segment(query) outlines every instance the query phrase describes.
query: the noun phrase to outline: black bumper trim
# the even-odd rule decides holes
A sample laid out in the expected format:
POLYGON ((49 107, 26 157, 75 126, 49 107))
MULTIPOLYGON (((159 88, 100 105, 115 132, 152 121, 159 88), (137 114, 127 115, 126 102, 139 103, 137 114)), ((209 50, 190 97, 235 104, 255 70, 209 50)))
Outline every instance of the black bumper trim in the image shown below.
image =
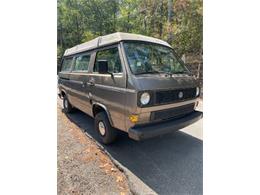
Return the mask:
POLYGON ((128 132, 129 137, 137 141, 154 137, 172 132, 176 131, 190 125, 195 122, 201 119, 203 114, 203 113, 199 111, 195 111, 181 118, 163 122, 157 123, 153 125, 143 126, 130 128, 128 132))

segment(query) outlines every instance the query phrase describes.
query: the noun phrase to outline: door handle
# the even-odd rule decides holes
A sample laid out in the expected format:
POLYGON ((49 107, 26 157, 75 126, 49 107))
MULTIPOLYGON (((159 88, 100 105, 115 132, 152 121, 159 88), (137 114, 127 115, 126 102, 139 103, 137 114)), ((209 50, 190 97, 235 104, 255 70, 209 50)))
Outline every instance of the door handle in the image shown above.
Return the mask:
POLYGON ((91 77, 87 83, 88 86, 94 86, 95 85, 95 81, 93 77, 91 77))
POLYGON ((88 84, 86 85, 90 86, 94 86, 96 84, 92 81, 90 81, 86 83, 88 84))

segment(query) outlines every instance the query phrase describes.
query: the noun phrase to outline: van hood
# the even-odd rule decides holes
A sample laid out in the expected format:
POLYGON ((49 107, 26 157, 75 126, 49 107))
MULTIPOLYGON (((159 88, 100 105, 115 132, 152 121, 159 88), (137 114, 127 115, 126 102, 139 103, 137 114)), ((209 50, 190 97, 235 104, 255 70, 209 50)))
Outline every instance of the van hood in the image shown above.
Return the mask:
POLYGON ((148 74, 146 75, 142 75, 134 76, 133 78, 133 82, 136 87, 136 89, 141 91, 144 90, 149 90, 168 89, 173 89, 188 88, 192 88, 198 86, 198 81, 193 76, 183 75, 174 75, 170 76, 165 74, 157 74, 159 75, 152 74, 148 74))

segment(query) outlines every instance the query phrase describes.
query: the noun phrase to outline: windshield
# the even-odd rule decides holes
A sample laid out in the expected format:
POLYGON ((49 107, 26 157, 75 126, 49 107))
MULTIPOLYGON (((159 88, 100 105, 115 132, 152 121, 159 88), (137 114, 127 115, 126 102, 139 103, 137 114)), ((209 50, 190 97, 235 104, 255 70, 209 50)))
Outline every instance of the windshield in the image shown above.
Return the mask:
POLYGON ((157 44, 145 42, 125 42, 124 45, 125 52, 127 57, 128 63, 133 74, 138 74, 161 73, 167 73, 171 74, 184 73, 188 73, 187 69, 186 68, 180 60, 175 55, 175 54, 171 48, 157 44))

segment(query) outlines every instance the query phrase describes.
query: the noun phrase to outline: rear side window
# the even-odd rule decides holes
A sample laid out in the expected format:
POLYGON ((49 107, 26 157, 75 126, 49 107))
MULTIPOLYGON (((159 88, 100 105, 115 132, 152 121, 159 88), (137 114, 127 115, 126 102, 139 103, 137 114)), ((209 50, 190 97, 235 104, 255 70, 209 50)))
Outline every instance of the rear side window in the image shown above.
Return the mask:
POLYGON ((79 55, 81 56, 77 56, 75 61, 75 65, 73 71, 88 71, 89 64, 90 60, 90 55, 79 55))
POLYGON ((98 50, 97 55, 94 68, 94 72, 98 72, 98 61, 101 60, 107 60, 108 62, 108 71, 112 73, 120 73, 122 72, 122 68, 121 61, 119 55, 118 49, 116 46, 115 48, 111 48, 106 50, 99 51, 98 50))
POLYGON ((73 58, 66 58, 63 60, 62 67, 61 71, 70 71, 72 64, 73 58))

